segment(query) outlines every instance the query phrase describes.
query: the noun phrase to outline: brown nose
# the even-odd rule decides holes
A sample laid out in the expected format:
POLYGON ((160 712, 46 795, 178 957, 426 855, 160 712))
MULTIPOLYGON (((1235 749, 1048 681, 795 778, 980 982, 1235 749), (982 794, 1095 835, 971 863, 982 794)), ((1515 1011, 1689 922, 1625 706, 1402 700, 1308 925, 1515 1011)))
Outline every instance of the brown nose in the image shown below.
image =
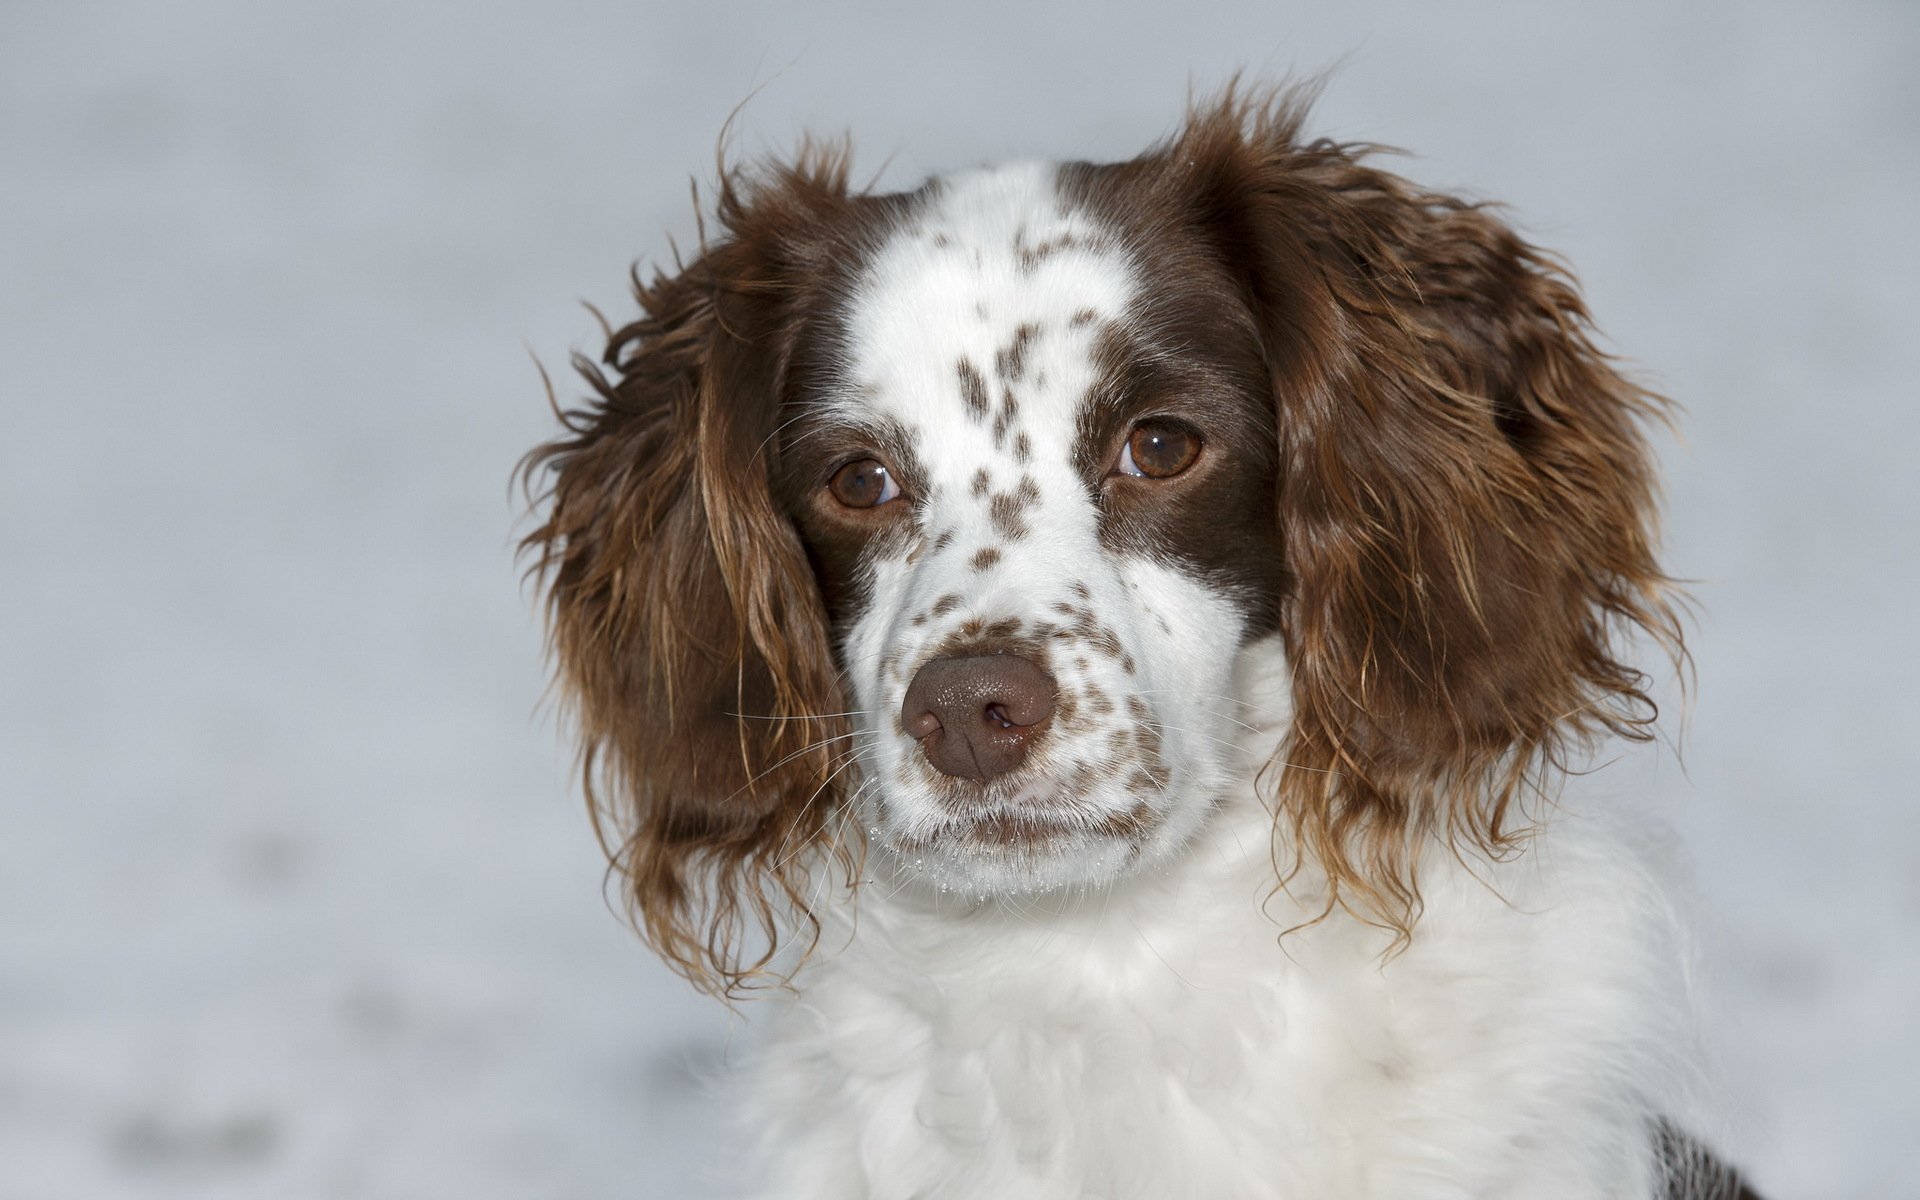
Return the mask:
POLYGON ((921 666, 908 688, 902 708, 902 720, 907 733, 918 741, 929 763, 945 775, 981 781, 989 780, 1015 769, 1027 755, 1030 740, 1052 714, 1055 683, 1045 670, 1029 659, 1013 654, 937 658, 921 666))

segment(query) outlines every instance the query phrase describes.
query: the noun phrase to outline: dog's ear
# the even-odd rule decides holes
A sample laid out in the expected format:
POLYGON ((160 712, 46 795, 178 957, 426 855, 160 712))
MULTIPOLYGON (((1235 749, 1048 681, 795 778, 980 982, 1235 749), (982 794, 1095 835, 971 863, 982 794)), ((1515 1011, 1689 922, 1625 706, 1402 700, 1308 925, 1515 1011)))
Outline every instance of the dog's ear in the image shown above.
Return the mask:
POLYGON ((522 543, 547 591, 550 639, 559 684, 578 725, 583 775, 599 829, 645 935, 669 963, 708 990, 731 993, 767 966, 791 910, 806 918, 798 877, 833 805, 831 759, 845 712, 817 586, 795 532, 773 502, 768 475, 800 289, 822 227, 846 199, 845 155, 815 150, 753 182, 724 175, 718 199, 719 235, 677 274, 634 285, 643 316, 611 335, 603 367, 579 364, 595 395, 584 408, 562 414, 567 434, 531 453, 521 467, 527 480, 549 473, 544 522, 522 543))
POLYGON ((1641 426, 1663 403, 1624 377, 1593 343, 1587 314, 1570 276, 1482 206, 1423 191, 1364 162, 1367 148, 1297 140, 1304 105, 1287 99, 1262 108, 1231 98, 1194 118, 1172 149, 1209 229, 1242 281, 1266 341, 1281 441, 1278 510, 1290 585, 1281 625, 1292 676, 1293 731, 1280 756, 1279 798, 1298 849, 1324 866, 1335 902, 1406 935, 1419 911, 1415 856, 1430 834, 1496 854, 1511 847, 1523 824, 1516 805, 1583 746, 1606 732, 1644 741, 1655 712, 1644 676, 1620 659, 1622 640, 1642 629, 1676 657, 1684 654, 1667 580, 1655 562, 1653 473, 1641 426))

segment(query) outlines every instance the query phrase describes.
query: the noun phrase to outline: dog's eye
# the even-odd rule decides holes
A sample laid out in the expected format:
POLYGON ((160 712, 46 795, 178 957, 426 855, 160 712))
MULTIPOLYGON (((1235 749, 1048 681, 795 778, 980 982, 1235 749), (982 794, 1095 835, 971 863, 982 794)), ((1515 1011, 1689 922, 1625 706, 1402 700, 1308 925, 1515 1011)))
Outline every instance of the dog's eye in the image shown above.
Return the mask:
POLYGON ((845 507, 859 509, 872 508, 897 498, 900 494, 900 488, 887 467, 876 459, 862 459, 847 464, 839 469, 829 481, 828 487, 835 500, 845 507))
POLYGON ((1180 474, 1191 466, 1200 452, 1202 441, 1198 432, 1183 424, 1164 419, 1149 419, 1136 425, 1123 446, 1115 469, 1116 473, 1155 479, 1169 478, 1180 474))

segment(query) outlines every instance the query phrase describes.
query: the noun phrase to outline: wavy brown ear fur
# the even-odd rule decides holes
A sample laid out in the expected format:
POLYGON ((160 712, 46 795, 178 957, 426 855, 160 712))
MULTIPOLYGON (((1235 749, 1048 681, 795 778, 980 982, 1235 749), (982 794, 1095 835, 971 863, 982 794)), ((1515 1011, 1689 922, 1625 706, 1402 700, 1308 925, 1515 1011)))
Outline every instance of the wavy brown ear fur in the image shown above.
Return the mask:
POLYGON ((1370 147, 1298 140, 1305 100, 1288 95, 1261 105, 1233 95, 1195 114, 1166 153, 1181 169, 1262 323, 1280 415, 1280 526, 1293 585, 1282 616, 1295 708, 1278 794, 1297 849, 1323 865, 1336 903, 1407 936, 1419 912, 1416 848, 1429 834, 1494 855, 1510 850, 1525 830, 1520 806, 1601 734, 1647 740, 1655 713, 1644 676, 1621 660, 1621 643, 1641 629, 1678 661, 1685 656, 1668 580, 1654 561, 1654 482, 1641 424, 1662 414, 1665 402, 1623 377, 1593 342, 1587 313, 1570 276, 1482 206, 1423 191, 1365 162, 1370 147))
POLYGON ((560 685, 578 726, 583 774, 598 829, 645 935, 666 961, 707 990, 730 995, 768 968, 786 909, 805 915, 798 874, 834 803, 832 761, 844 709, 817 587, 796 535, 769 495, 769 461, 799 309, 798 284, 847 193, 845 152, 809 149, 794 164, 749 181, 723 171, 717 208, 722 234, 674 276, 634 285, 643 316, 611 334, 601 367, 577 363, 594 394, 586 407, 562 414, 567 434, 533 451, 522 464, 523 479, 551 472, 543 523, 522 542, 547 590, 550 639, 560 685))

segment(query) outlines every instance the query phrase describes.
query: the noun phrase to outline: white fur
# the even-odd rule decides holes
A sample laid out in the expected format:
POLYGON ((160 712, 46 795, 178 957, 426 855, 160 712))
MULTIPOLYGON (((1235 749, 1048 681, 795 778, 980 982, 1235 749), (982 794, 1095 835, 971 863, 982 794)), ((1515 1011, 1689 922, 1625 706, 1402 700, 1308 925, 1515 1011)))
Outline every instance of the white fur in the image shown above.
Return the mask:
MULTIPOLYGON (((1123 250, 1056 200, 1051 167, 1024 166, 949 180, 914 224, 878 252, 852 301, 843 416, 905 428, 925 469, 912 550, 875 564, 870 603, 841 648, 859 708, 855 799, 842 819, 862 824, 871 850, 858 886, 822 875, 817 906, 825 928, 746 1081, 750 1122, 762 1145, 760 1196, 812 1200, 1067 1200, 1149 1198, 1623 1198, 1655 1194, 1651 1123, 1667 1069, 1675 945, 1664 901, 1621 839, 1594 822, 1564 818, 1513 862, 1463 861, 1436 847, 1421 863, 1424 910, 1410 948, 1391 956, 1389 936, 1338 911, 1320 923, 1322 888, 1307 868, 1278 890, 1271 813, 1255 778, 1286 732, 1286 664, 1272 639, 1240 649, 1242 620, 1234 605, 1176 567, 1102 550, 1096 506, 1070 464, 1075 417, 1092 377, 1091 332, 1071 319, 1086 308, 1122 320, 1139 285, 1123 250), (1089 822, 1147 800, 1154 827, 1135 844, 1089 835, 1034 854, 977 847, 953 829, 913 744, 891 723, 912 672, 964 619, 1046 615, 1078 582, 1137 670, 1096 654, 1054 663, 1062 691, 1095 687, 1142 700, 1163 737, 1164 783, 1143 793, 1111 773, 1081 795, 1028 789, 1007 806, 1066 805, 1089 822), (954 361, 989 363, 1020 323, 1038 324, 1018 404, 1040 493, 1026 538, 999 537, 969 482, 983 466, 1002 490, 1020 474, 984 423, 961 410, 954 361), (1075 246, 1023 273, 1014 247, 1066 233, 1075 246), (984 544, 1002 548, 1004 562, 984 573, 964 564, 984 544), (933 620, 925 614, 948 594, 961 602, 933 620)), ((1099 759, 1118 717, 1038 749, 1042 776, 1099 759)))
MULTIPOLYGON (((1280 937, 1320 911, 1317 886, 1305 877, 1275 894, 1270 816, 1248 788, 1225 804, 1177 861, 1101 889, 1029 899, 956 897, 906 876, 869 878, 854 904, 836 887, 819 953, 798 977, 748 1081, 748 1120, 764 1146, 762 1197, 896 1200, 1082 1200, 1086 1198, 1629 1198, 1655 1195, 1650 1121, 1674 1066, 1662 1036, 1678 1006, 1670 970, 1678 956, 1666 902, 1622 837, 1597 823, 1566 817, 1517 861, 1466 865, 1436 851, 1421 876, 1427 906, 1410 949, 1387 959, 1388 937, 1343 915, 1280 937)), ((1284 670, 1270 642, 1248 651, 1247 684, 1273 714, 1284 670)), ((1248 766, 1280 735, 1271 720, 1246 738, 1248 766)))

